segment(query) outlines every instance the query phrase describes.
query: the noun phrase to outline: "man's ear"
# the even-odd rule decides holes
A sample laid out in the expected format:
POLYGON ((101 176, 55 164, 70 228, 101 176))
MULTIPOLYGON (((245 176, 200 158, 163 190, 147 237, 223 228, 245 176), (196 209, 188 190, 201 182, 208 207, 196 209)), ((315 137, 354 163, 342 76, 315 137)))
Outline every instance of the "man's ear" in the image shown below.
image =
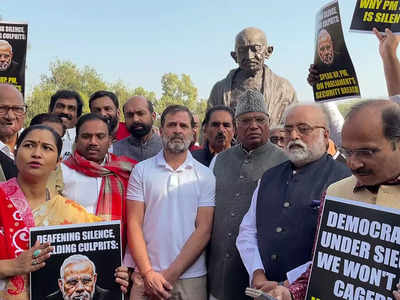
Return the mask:
POLYGON ((152 113, 152 117, 153 121, 155 121, 157 116, 156 112, 155 111, 152 113))
POLYGON ((97 278, 97 273, 95 273, 94 276, 94 284, 96 284, 97 278))
POLYGON ((236 63, 238 63, 237 59, 237 55, 235 51, 232 51, 230 54, 233 59, 236 63))
POLYGON ((120 119, 121 113, 119 108, 118 108, 116 113, 118 121, 120 121, 120 119))
POLYGON ((274 47, 272 46, 267 46, 265 53, 265 59, 267 59, 272 55, 274 47))

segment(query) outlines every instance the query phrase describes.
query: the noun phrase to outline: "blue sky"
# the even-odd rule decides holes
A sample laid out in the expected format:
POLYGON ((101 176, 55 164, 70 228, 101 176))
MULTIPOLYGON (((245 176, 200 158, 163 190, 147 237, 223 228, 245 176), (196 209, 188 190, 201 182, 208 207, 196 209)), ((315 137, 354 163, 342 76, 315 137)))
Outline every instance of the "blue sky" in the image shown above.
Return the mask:
MULTIPOLYGON (((236 67, 230 55, 236 33, 247 26, 254 26, 263 29, 267 35, 268 43, 274 45, 274 53, 267 63, 274 72, 289 79, 297 91, 299 99, 303 101, 312 101, 312 89, 306 82, 307 69, 313 60, 315 16, 318 9, 330 1, 311 0, 303 1, 289 0, 285 1, 269 0, 241 1, 208 0, 198 1, 125 1, 83 0, 55 1, 43 0, 31 1, 1 0, 0 14, 4 21, 23 22, 29 23, 29 33, 28 37, 30 46, 27 59, 27 91, 40 81, 40 76, 48 71, 49 63, 58 59, 71 61, 81 67, 87 65, 96 69, 107 82, 122 80, 132 88, 140 86, 155 92, 159 96, 161 92, 161 76, 168 72, 189 74, 198 90, 200 98, 207 98, 214 83, 226 76, 229 70, 236 67)), ((378 43, 374 35, 348 32, 356 0, 339 0, 343 28, 345 39, 359 79, 362 96, 366 98, 378 97, 387 95, 381 61, 378 52, 378 43)))

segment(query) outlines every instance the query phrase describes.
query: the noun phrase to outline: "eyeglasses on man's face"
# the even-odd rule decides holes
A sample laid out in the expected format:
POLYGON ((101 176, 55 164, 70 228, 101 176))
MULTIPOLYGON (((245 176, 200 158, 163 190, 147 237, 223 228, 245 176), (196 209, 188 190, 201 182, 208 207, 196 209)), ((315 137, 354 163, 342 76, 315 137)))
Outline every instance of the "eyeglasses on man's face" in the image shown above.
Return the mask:
POLYGON ((285 125, 284 128, 286 134, 289 135, 290 135, 293 130, 296 130, 299 134, 303 135, 307 135, 311 134, 314 130, 319 128, 322 129, 326 130, 327 129, 323 126, 312 126, 308 124, 304 123, 299 123, 301 124, 291 125, 285 125))
POLYGON ((6 105, 0 105, 0 116, 8 114, 8 113, 11 109, 15 115, 20 116, 24 115, 25 114, 27 110, 27 106, 25 105, 16 105, 12 106, 6 105))

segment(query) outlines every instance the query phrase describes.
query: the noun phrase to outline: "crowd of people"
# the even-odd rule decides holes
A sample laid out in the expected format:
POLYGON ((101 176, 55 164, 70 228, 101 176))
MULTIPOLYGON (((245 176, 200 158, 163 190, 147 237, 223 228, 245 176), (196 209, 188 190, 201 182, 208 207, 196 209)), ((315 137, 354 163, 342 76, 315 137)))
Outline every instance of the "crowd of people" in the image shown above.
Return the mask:
MULTIPOLYGON (((82 115, 83 101, 77 91, 59 90, 49 100, 48 111, 34 116, 29 127, 22 129, 27 108, 21 93, 11 85, 0 83, 0 299, 29 299, 29 274, 46 267, 46 261, 51 258, 52 244, 37 242, 30 248, 27 237, 31 227, 121 220, 123 262, 114 271, 115 281, 128 299, 178 299, 219 300, 248 299, 244 292, 249 285, 282 300, 304 300, 311 266, 294 283, 287 280, 286 273, 311 260, 314 242, 325 194, 400 209, 400 108, 397 103, 400 98, 400 63, 396 55, 399 38, 387 30, 385 36, 376 31, 390 99, 365 100, 353 106, 344 120, 337 117, 336 105, 299 104, 290 82, 273 73, 263 62, 272 54, 273 47, 268 46, 265 34, 257 28, 246 28, 237 35, 232 56, 239 66, 213 87, 203 122, 183 105, 170 105, 161 114, 159 129, 155 126, 156 116, 152 103, 143 96, 133 96, 126 101, 121 110, 117 96, 112 91, 94 91, 89 100, 90 113, 82 115)), ((87 257, 78 255, 64 261, 58 291, 50 299, 107 299, 106 293, 96 286, 95 266, 87 257), (73 263, 84 265, 72 281, 67 279, 74 272, 73 263)), ((308 80, 311 86, 318 81, 318 71, 311 65, 308 80)), ((396 289, 393 293, 396 300, 400 300, 400 294, 396 289)))

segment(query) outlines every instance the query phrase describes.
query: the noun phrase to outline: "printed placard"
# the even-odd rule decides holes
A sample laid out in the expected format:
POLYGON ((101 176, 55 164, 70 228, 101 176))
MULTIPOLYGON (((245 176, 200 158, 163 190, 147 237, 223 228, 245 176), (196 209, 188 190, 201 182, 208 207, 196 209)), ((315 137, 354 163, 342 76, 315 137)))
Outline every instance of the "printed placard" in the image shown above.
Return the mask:
POLYGON ((31 228, 30 241, 31 247, 38 239, 41 243, 50 242, 54 249, 51 256, 46 262, 46 266, 36 272, 32 272, 30 277, 31 281, 31 300, 56 299, 64 300, 71 299, 100 299, 107 300, 122 299, 122 294, 119 286, 115 281, 114 273, 116 268, 121 266, 121 253, 120 220, 96 223, 40 227, 31 228))
POLYGON ((375 205, 328 196, 325 201, 318 237, 306 299, 312 300, 321 299, 365 299, 388 300, 393 299, 392 291, 397 290, 396 285, 399 281, 400 273, 400 211, 375 205))
POLYGON ((360 97, 360 90, 356 74, 344 40, 339 9, 338 1, 333 1, 326 5, 317 13, 316 22, 315 45, 314 65, 319 73, 319 82, 313 86, 314 102, 322 102, 350 98, 356 98, 360 97))

